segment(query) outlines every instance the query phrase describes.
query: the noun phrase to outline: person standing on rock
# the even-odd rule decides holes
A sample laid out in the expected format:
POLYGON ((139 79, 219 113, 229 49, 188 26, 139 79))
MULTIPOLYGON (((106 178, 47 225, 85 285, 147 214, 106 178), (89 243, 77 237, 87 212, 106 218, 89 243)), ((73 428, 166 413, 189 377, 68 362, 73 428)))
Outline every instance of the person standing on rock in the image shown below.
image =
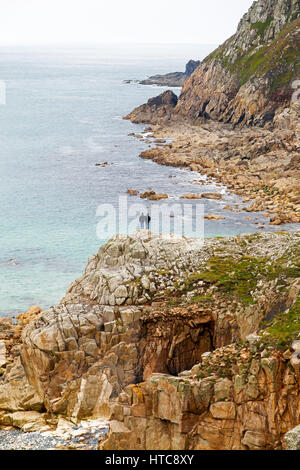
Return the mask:
POLYGON ((145 213, 142 213, 139 218, 139 222, 140 222, 141 229, 144 229, 146 220, 147 220, 147 217, 143 214, 145 213))
POLYGON ((145 218, 146 220, 146 229, 148 229, 149 231, 150 226, 151 216, 150 218, 149 212, 145 218))

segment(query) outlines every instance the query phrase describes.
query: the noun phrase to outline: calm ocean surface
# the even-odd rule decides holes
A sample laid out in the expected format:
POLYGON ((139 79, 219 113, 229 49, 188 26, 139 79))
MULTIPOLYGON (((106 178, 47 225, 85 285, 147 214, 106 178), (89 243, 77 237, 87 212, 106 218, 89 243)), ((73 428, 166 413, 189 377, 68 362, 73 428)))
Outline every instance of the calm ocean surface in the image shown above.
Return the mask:
MULTIPOLYGON (((14 315, 27 310, 30 305, 37 304, 44 308, 59 302, 70 282, 82 273, 88 259, 106 239, 97 237, 96 228, 99 219, 96 215, 97 206, 103 203, 117 204, 119 195, 124 195, 128 189, 145 190, 151 186, 155 191, 168 193, 174 201, 187 192, 209 191, 215 189, 211 185, 206 187, 192 185, 195 173, 164 167, 137 157, 148 145, 127 135, 132 132, 141 133, 144 127, 122 120, 122 116, 151 97, 161 93, 165 88, 123 83, 128 79, 141 79, 152 74, 183 70, 188 59, 202 59, 214 46, 137 46, 133 47, 102 46, 97 48, 44 50, 14 49, 0 49, 0 79, 6 82, 8 104, 0 106, 0 302, 0 316, 14 315), (104 168, 94 165, 105 161, 114 163, 104 168)), ((245 219, 248 213, 235 214, 226 212, 226 221, 206 221, 205 236, 221 236, 257 231, 257 226, 252 222, 265 220, 256 213, 251 222, 245 219)), ((206 211, 219 214, 225 204, 237 202, 235 196, 226 196, 224 202, 206 201, 206 211)), ((141 201, 134 198, 129 202, 141 201)))

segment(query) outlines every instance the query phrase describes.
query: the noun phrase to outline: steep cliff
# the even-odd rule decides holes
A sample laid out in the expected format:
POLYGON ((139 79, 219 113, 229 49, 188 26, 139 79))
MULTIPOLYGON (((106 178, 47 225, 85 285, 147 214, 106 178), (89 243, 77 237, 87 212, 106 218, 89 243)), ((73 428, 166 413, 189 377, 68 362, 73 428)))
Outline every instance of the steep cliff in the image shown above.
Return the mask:
POLYGON ((100 449, 139 450, 143 449, 150 450, 252 450, 283 449, 284 434, 298 424, 300 400, 299 387, 299 373, 289 367, 289 351, 284 355, 257 347, 232 345, 203 356, 202 363, 176 377, 160 374, 153 374, 151 378, 143 383, 128 387, 113 408, 112 419, 109 436, 100 443, 100 449))
POLYGON ((175 108, 177 104, 178 100, 177 96, 169 89, 158 96, 153 98, 149 98, 148 102, 138 107, 129 114, 123 118, 129 120, 130 120, 134 123, 152 123, 158 121, 162 119, 166 121, 171 119, 175 108))
MULTIPOLYGON (((134 122, 160 123, 172 117, 173 121, 183 118, 189 122, 211 120, 235 125, 259 126, 282 125, 282 120, 289 116, 288 110, 299 102, 300 54, 300 0, 257 0, 241 20, 236 33, 210 55, 204 59, 184 84, 176 106, 167 115, 160 106, 156 113, 141 113, 141 108, 137 108, 127 117, 134 122)), ((295 108, 299 118, 299 108, 295 108)))
POLYGON ((167 442, 166 448, 247 448, 255 438, 253 447, 276 448, 282 446, 284 433, 299 424, 299 359, 292 354, 292 344, 299 334, 299 234, 257 234, 225 239, 208 239, 203 246, 201 240, 154 235, 145 230, 129 236, 115 236, 90 259, 83 276, 72 283, 64 298, 58 305, 33 316, 30 322, 14 327, 7 321, 2 322, 3 333, 0 338, 7 347, 6 361, 0 379, 0 425, 15 425, 27 431, 57 424, 61 415, 76 422, 85 417, 105 417, 111 420, 111 433, 103 448, 159 448, 167 442), (257 350, 239 342, 249 341, 248 336, 260 330, 265 333, 257 350), (236 437, 219 440, 219 429, 228 429, 236 437), (258 434, 250 434, 257 419, 261 419, 258 434), (208 431, 207 437, 194 430, 195 426, 208 431), (280 397, 280 411, 272 405, 280 397), (13 335, 16 342, 13 349, 9 345, 13 335), (276 372, 269 372, 269 362, 276 372), (160 430, 160 443, 155 430, 160 430), (148 437, 147 444, 143 436, 145 431, 148 437), (259 418, 266 412, 267 419, 259 418), (209 354, 209 364, 205 359, 209 354))
POLYGON ((299 51, 300 47, 300 0, 257 0, 241 20, 236 33, 216 50, 206 58, 186 82, 181 93, 176 110, 176 114, 193 119, 206 118, 235 124, 264 125, 272 120, 276 114, 289 105, 294 91, 292 84, 300 75, 299 51))

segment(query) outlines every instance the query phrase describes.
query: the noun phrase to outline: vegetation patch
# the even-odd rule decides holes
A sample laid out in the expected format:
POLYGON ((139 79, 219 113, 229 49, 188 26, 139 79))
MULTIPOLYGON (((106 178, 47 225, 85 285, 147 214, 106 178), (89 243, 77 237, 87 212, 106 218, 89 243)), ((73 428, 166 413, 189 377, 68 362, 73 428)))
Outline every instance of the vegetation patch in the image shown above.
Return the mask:
MULTIPOLYGON (((205 61, 216 59, 220 61, 224 67, 229 69, 231 73, 236 74, 238 78, 240 87, 252 78, 258 78, 266 74, 270 75, 270 92, 273 93, 280 88, 288 88, 289 84, 299 71, 300 66, 299 45, 299 33, 300 19, 299 17, 285 26, 282 30, 272 42, 267 44, 261 41, 260 45, 254 45, 246 51, 240 50, 236 50, 238 57, 234 62, 230 61, 230 56, 226 54, 227 50, 227 45, 221 46, 206 58, 205 61)), ((269 17, 265 23, 260 22, 252 24, 251 28, 256 30, 258 36, 262 39, 273 18, 269 17)))
POLYGON ((197 295, 192 298, 192 301, 193 303, 202 304, 204 303, 205 304, 210 302, 212 298, 212 296, 210 295, 197 295))
POLYGON ((181 298, 175 297, 172 298, 166 301, 166 306, 169 307, 179 306, 181 303, 181 298))
MULTIPOLYGON (((267 258, 257 258, 245 256, 237 260, 231 257, 226 257, 216 256, 209 259, 207 267, 204 271, 193 274, 188 277, 185 284, 185 292, 195 290, 196 285, 199 281, 217 286, 221 292, 238 298, 245 306, 254 303, 252 292, 256 289, 258 281, 262 279, 266 281, 278 280, 279 284, 284 287, 288 279, 292 279, 300 277, 300 248, 298 244, 297 246, 280 258, 272 262, 267 258)), ((203 300, 208 301, 207 296, 194 296, 195 302, 203 300)))
POLYGON ((299 296, 292 308, 287 312, 282 313, 277 315, 272 321, 264 326, 264 334, 261 340, 261 344, 265 346, 270 346, 274 347, 278 349, 286 349, 295 339, 299 339, 300 329, 300 298, 299 296))
POLYGON ((257 285, 258 277, 266 268, 267 260, 248 257, 244 257, 237 261, 230 257, 228 258, 224 258, 218 256, 210 258, 208 265, 208 269, 200 273, 195 273, 188 278, 188 282, 191 285, 199 281, 203 281, 208 284, 215 284, 222 292, 236 296, 245 304, 253 303, 253 299, 251 293, 257 285))

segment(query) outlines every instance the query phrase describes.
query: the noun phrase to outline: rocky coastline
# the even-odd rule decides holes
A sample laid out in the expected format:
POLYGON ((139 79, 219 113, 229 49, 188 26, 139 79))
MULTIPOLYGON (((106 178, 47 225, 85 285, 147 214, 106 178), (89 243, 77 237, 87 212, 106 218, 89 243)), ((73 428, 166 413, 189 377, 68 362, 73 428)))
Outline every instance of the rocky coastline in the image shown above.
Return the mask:
MULTIPOLYGON (((149 159, 159 164, 178 167, 196 172, 207 177, 207 181, 219 183, 227 187, 228 191, 238 195, 248 206, 245 210, 255 212, 263 212, 269 225, 279 225, 289 223, 300 223, 300 161, 299 144, 300 128, 296 112, 295 117, 295 128, 269 130, 265 129, 242 128, 237 130, 228 125, 213 122, 209 122, 199 127, 183 121, 178 121, 170 123, 153 124, 147 127, 147 136, 150 131, 153 139, 171 139, 173 143, 168 143, 156 145, 140 154, 140 158, 149 159)), ((146 118, 146 123, 152 122, 146 118)))
MULTIPOLYGON (((105 450, 300 450, 300 232, 270 232, 224 238, 199 239, 156 234, 141 229, 133 235, 115 235, 89 259, 83 275, 74 281, 59 304, 46 310, 34 306, 17 318, 16 324, 9 318, 0 318, 0 437, 7 431, 38 434, 48 438, 43 445, 61 448, 82 448, 85 438, 91 447, 105 450), (66 438, 55 444, 56 436, 66 438)), ((257 0, 240 22, 237 33, 200 64, 185 83, 179 99, 170 91, 150 100, 126 117, 133 122, 151 125, 147 130, 158 140, 159 146, 146 151, 140 156, 162 164, 189 168, 225 185, 250 203, 249 210, 264 211, 272 225, 300 221, 299 103, 292 99, 294 80, 298 73, 297 50, 299 15, 299 0, 257 0)), ((168 197, 151 191, 139 197, 168 197)), ((139 195, 135 189, 128 194, 139 195)))
POLYGON ((198 240, 158 235, 144 230, 130 236, 115 236, 89 259, 84 275, 72 283, 65 296, 58 305, 45 311, 35 308, 19 318, 16 326, 7 318, 0 321, 2 357, 0 384, 0 426, 6 430, 18 428, 25 432, 49 433, 97 419, 109 426, 109 433, 99 439, 99 449, 279 449, 299 445, 299 436, 293 444, 285 442, 285 435, 299 424, 299 404, 300 368, 299 351, 300 233, 266 233, 219 239, 198 240))

